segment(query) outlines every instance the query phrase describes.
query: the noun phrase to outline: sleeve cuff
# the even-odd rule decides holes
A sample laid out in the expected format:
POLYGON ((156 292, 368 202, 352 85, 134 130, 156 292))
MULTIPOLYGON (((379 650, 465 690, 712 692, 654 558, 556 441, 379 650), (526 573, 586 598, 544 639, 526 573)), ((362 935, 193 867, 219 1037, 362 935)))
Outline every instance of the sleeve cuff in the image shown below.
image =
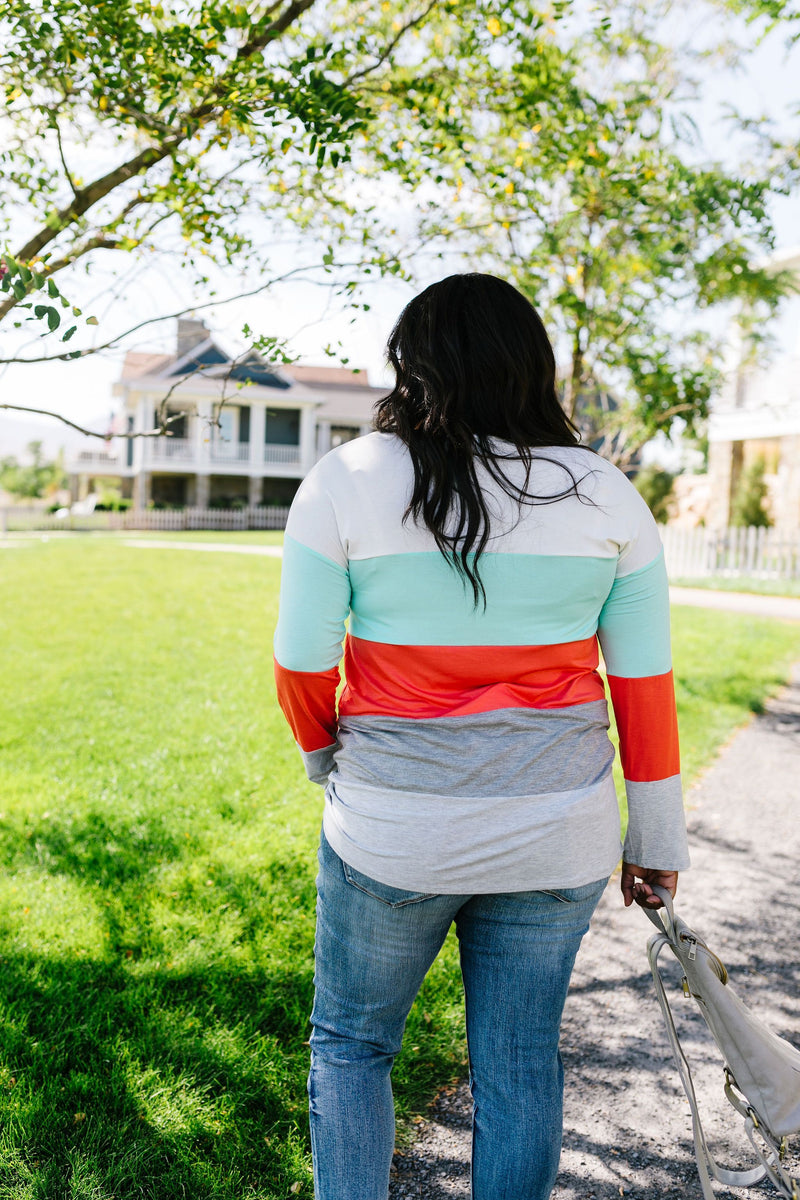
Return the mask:
POLYGON ((335 742, 329 746, 312 751, 304 751, 299 747, 309 781, 323 786, 327 784, 329 776, 335 765, 335 754, 339 747, 339 743, 335 742))
POLYGON ((665 779, 649 782, 625 781, 628 804, 628 827, 623 849, 623 857, 626 862, 649 868, 680 871, 689 868, 690 862, 684 812, 681 779, 679 774, 665 779))

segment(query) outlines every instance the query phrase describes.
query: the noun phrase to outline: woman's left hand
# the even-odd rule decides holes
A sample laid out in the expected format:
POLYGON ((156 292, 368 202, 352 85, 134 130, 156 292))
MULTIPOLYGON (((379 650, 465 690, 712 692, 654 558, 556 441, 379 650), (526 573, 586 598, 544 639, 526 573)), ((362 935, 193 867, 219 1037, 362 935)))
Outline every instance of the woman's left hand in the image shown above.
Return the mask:
POLYGON ((663 906, 662 902, 652 890, 653 885, 662 887, 674 897, 676 893, 678 880, 678 872, 643 867, 622 861, 621 887, 625 907, 630 906, 634 901, 644 908, 655 909, 663 906))

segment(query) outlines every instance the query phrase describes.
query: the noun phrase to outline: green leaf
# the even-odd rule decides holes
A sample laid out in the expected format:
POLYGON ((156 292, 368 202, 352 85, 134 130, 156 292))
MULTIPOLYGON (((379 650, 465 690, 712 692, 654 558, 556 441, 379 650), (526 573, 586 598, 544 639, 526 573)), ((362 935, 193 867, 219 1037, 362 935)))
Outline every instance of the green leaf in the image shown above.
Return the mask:
POLYGON ((47 289, 48 293, 51 298, 57 298, 60 294, 57 286, 52 278, 49 278, 47 282, 47 289))
POLYGON ((67 342, 75 333, 77 329, 77 326, 72 326, 66 331, 61 339, 62 342, 67 342))
POLYGON ((61 316, 57 309, 51 306, 47 310, 47 318, 49 331, 54 332, 59 326, 61 322, 61 316))
POLYGON ((86 325, 98 326, 99 322, 97 318, 93 316, 91 316, 86 319, 86 325))

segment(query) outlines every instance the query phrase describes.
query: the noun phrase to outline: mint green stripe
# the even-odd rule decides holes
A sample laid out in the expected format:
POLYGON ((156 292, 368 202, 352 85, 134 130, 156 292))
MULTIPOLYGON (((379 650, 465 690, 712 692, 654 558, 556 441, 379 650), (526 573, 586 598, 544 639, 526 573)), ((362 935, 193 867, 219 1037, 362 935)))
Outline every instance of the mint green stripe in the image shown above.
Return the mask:
POLYGON ((598 615, 611 588, 617 560, 613 558, 486 553, 478 565, 487 593, 487 610, 473 608, 472 595, 438 552, 390 555, 350 561, 349 570, 352 593, 351 633, 356 637, 383 643, 413 645, 543 645, 578 640, 595 634, 598 615))
POLYGON ((287 535, 284 541, 281 578, 279 619, 274 642, 275 657, 284 669, 301 671, 324 671, 336 666, 341 658, 341 649, 350 602, 350 581, 347 572, 337 563, 296 541, 287 535))
POLYGON ((600 615, 599 638, 608 674, 629 678, 639 678, 663 674, 671 669, 668 581, 663 552, 647 566, 616 580, 600 615))

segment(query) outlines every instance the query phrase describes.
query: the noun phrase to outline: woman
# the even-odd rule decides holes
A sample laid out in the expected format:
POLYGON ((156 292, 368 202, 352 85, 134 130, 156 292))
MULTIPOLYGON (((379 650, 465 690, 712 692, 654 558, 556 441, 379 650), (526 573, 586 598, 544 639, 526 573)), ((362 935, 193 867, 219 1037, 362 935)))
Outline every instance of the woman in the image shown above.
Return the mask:
POLYGON ((624 475, 586 448, 556 399, 554 354, 536 311, 514 287, 489 275, 455 275, 424 290, 402 313, 387 347, 397 384, 377 408, 376 432, 325 455, 300 486, 287 524, 275 658, 279 699, 303 755, 310 778, 326 787, 320 862, 310 1100, 316 1200, 386 1200, 394 1136, 390 1072, 414 998, 453 921, 460 941, 474 1110, 472 1186, 473 1200, 546 1200, 553 1186, 561 1147, 562 1070, 558 1047, 561 1014, 577 949, 621 849, 604 686, 597 672, 599 639, 618 725, 629 809, 622 875, 624 902, 657 905, 653 882, 674 890, 687 860, 670 655, 667 586, 659 535, 648 509, 624 475), (336 702, 343 641, 346 685, 336 702))

